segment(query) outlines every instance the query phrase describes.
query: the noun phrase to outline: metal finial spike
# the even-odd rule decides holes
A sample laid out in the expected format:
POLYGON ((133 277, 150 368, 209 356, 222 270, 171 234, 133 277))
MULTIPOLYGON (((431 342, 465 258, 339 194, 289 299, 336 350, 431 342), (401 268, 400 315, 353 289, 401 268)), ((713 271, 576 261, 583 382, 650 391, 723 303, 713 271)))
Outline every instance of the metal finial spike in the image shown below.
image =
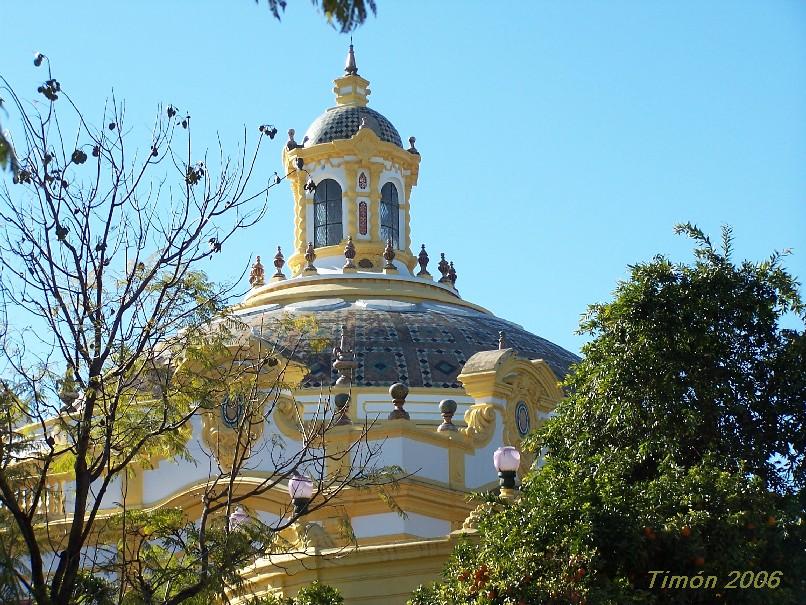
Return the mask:
POLYGON ((351 40, 345 66, 345 75, 356 75, 358 74, 353 47, 352 40, 351 40))
POLYGON ((502 330, 503 331, 499 331, 499 341, 498 345, 499 350, 504 350, 506 347, 506 336, 504 331, 502 330))

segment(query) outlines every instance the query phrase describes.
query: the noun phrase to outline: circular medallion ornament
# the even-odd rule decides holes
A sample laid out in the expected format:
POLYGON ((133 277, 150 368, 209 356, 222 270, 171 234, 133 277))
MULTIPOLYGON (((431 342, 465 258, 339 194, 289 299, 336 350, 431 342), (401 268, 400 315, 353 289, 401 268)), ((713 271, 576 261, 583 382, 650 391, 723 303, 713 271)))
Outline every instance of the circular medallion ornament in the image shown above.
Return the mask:
POLYGON ((242 394, 234 397, 227 396, 224 400, 221 407, 222 419, 225 425, 233 429, 237 427, 243 415, 244 408, 242 394))
POLYGON ((518 432, 521 437, 525 437, 528 433, 530 429, 530 422, 531 424, 530 413, 527 405, 524 401, 520 401, 516 404, 515 411, 515 421, 518 432))

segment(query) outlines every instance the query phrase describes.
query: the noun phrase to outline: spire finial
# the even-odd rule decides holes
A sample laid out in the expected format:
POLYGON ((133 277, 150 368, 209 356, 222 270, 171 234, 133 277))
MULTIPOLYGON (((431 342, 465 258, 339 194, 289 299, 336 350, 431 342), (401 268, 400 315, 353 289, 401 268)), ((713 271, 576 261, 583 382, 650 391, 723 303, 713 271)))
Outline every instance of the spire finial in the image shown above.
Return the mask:
POLYGON ((345 65, 345 75, 356 75, 358 74, 352 41, 352 37, 350 42, 349 49, 345 65))

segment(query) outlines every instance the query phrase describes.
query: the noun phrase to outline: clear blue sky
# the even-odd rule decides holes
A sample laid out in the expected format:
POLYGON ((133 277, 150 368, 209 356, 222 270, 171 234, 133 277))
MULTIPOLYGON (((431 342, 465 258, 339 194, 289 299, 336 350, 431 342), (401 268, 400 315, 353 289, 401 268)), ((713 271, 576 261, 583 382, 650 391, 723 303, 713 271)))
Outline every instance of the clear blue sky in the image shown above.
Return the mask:
MULTIPOLYGON (((630 263, 650 259, 656 252, 687 260, 690 244, 672 233, 674 223, 691 220, 716 237, 723 222, 735 227, 737 257, 762 259, 774 249, 793 248, 786 264, 798 277, 806 278, 806 2, 780 1, 441 2, 378 0, 378 15, 354 33, 359 72, 371 81, 371 106, 390 118, 405 139, 415 134, 422 159, 420 182, 413 195, 413 244, 425 243, 433 258, 443 251, 456 263, 461 295, 576 352, 584 340, 573 333, 586 304, 606 300, 630 263)), ((50 56, 57 78, 99 124, 103 100, 112 91, 126 102, 128 125, 145 134, 158 103, 172 103, 192 113, 199 154, 220 135, 225 147, 234 151, 245 124, 254 136, 260 123, 274 123, 282 133, 262 157, 260 182, 277 169, 286 128, 293 127, 301 134, 318 114, 333 104, 331 79, 340 75, 349 38, 334 31, 306 0, 292 0, 281 24, 274 20, 266 6, 245 0, 103 2, 6 0, 0 8, 0 72, 32 97, 45 72, 32 68, 34 50, 50 56)), ((208 265, 210 274, 219 280, 236 277, 252 253, 270 257, 276 243, 291 250, 291 193, 285 185, 273 193, 270 215, 208 265)))

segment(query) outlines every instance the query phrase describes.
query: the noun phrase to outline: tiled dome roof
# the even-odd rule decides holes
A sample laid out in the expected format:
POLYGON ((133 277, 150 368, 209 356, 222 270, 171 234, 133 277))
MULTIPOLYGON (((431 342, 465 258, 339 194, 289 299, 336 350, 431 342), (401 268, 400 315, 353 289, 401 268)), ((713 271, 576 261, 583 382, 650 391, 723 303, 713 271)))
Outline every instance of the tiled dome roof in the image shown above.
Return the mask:
POLYGON ((280 307, 276 305, 242 314, 241 319, 267 340, 277 345, 285 354, 302 362, 311 370, 303 382, 302 387, 319 387, 333 384, 338 375, 332 368, 332 348, 339 340, 341 327, 345 326, 346 346, 354 351, 357 364, 353 384, 357 386, 389 386, 397 381, 414 387, 461 388, 457 378, 467 360, 475 353, 498 348, 499 331, 505 331, 506 344, 524 358, 545 360, 558 377, 564 377, 570 365, 579 360, 576 355, 505 320, 464 307, 432 302, 413 303, 393 300, 373 300, 348 302, 340 299, 319 299, 280 307), (288 332, 284 318, 308 315, 315 317, 318 333, 299 343, 297 336, 288 332), (324 350, 317 350, 313 343, 317 340, 326 343, 324 350))
POLYGON ((338 106, 329 109, 315 120, 308 129, 305 135, 307 139, 304 147, 344 139, 348 139, 357 133, 364 117, 368 126, 383 141, 394 144, 402 148, 401 138, 397 130, 386 117, 376 111, 365 106, 338 106))

